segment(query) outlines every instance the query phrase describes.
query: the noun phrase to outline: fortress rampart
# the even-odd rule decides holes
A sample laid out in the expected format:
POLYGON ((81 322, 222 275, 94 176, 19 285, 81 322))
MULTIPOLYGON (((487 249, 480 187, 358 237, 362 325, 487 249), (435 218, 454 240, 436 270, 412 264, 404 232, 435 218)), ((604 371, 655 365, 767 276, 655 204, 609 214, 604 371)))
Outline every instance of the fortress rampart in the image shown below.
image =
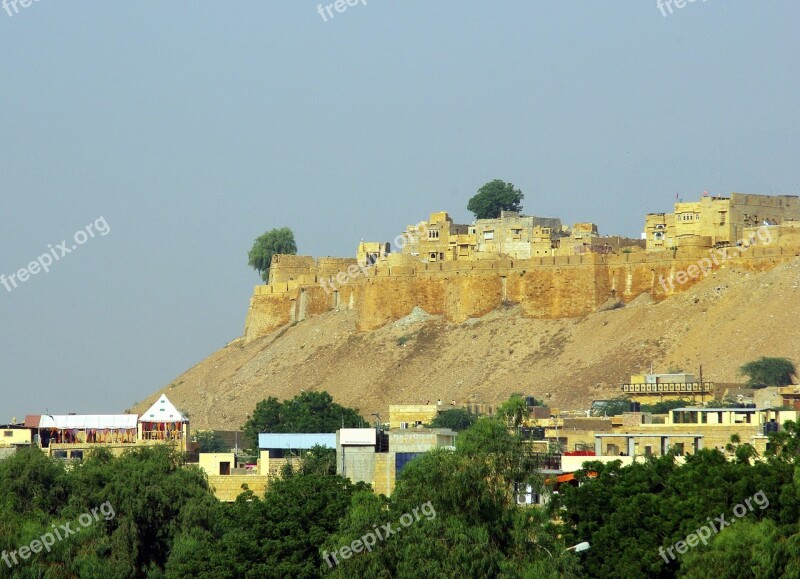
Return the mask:
MULTIPOLYGON (((524 316, 548 319, 578 317, 595 311, 610 299, 618 299, 626 303, 647 292, 657 301, 687 289, 705 277, 701 274, 690 277, 700 260, 712 258, 711 249, 701 244, 686 243, 671 251, 600 254, 591 253, 520 260, 497 256, 477 256, 471 260, 424 263, 409 255, 391 254, 375 265, 359 268, 355 259, 280 255, 274 257, 268 285, 256 286, 247 315, 245 338, 249 340, 265 335, 285 325, 336 309, 355 309, 358 329, 362 331, 374 330, 408 315, 416 306, 457 324, 469 318, 482 316, 505 303, 520 304, 524 316), (687 270, 686 281, 669 284, 687 270)), ((728 248, 729 259, 718 258, 718 263, 710 268, 735 267, 751 271, 765 271, 800 256, 800 227, 778 227, 770 244, 753 246, 741 253, 735 248, 728 248)))

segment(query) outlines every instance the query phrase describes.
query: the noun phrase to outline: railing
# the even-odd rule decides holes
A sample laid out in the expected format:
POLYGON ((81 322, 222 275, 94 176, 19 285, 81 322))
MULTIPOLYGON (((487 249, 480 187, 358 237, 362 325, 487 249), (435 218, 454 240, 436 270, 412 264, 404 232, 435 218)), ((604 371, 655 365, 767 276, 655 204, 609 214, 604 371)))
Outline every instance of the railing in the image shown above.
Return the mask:
POLYGON ((145 441, 176 442, 182 440, 183 436, 182 431, 173 431, 169 432, 163 431, 144 431, 141 436, 141 440, 145 441))
POLYGON ((534 453, 532 457, 534 461, 534 468, 542 470, 561 470, 561 454, 554 454, 534 453))

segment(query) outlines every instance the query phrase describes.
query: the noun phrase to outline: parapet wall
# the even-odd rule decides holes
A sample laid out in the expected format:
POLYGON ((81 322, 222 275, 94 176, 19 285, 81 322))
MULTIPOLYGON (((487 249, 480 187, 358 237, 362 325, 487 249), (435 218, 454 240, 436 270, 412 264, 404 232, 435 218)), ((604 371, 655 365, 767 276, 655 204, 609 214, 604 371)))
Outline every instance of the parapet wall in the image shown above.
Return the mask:
POLYGON ((336 309, 355 309, 358 329, 364 331, 376 329, 407 315, 416 307, 455 323, 484 315, 505 303, 519 304, 525 317, 550 319, 576 317, 593 312, 610 299, 618 299, 626 303, 647 292, 658 302, 673 294, 686 290, 712 270, 733 266, 752 271, 765 271, 800 256, 797 229, 792 228, 775 237, 776 242, 742 251, 735 248, 713 250, 698 244, 686 244, 673 251, 624 253, 607 255, 588 254, 515 260, 504 258, 424 263, 408 256, 393 256, 373 266, 362 268, 352 259, 276 256, 270 276, 270 285, 256 286, 248 313, 244 336, 249 340, 269 333, 287 324, 336 309))

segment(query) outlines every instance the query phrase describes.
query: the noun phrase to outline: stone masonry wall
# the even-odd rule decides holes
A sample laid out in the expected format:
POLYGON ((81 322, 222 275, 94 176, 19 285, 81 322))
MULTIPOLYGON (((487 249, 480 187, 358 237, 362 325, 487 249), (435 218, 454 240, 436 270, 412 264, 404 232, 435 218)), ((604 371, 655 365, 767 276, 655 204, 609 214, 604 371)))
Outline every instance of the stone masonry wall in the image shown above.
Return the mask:
POLYGON ((250 303, 245 330, 247 340, 265 335, 287 324, 335 309, 356 309, 357 329, 364 331, 376 329, 407 315, 416 307, 455 323, 486 314, 504 303, 520 304, 524 316, 549 319, 581 316, 593 312, 611 298, 627 303, 646 292, 659 302, 672 294, 684 291, 703 278, 700 266, 710 270, 732 266, 752 271, 765 271, 800 255, 800 247, 774 243, 767 246, 755 246, 740 255, 735 248, 726 250, 734 257, 724 260, 707 248, 688 245, 673 251, 624 253, 612 255, 589 254, 538 258, 528 260, 494 259, 432 263, 404 260, 390 260, 365 269, 358 268, 353 259, 321 258, 315 262, 312 258, 297 256, 277 256, 270 275, 271 284, 256 287, 250 303))

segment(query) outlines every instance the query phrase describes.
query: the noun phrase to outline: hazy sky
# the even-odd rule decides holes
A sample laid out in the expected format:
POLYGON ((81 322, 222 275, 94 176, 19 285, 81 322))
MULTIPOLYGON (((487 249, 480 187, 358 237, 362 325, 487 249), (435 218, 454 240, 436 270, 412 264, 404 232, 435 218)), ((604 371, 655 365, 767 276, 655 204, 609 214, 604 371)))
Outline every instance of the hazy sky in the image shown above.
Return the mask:
POLYGON ((799 85, 800 2, 699 0, 662 17, 655 0, 591 2, 542 1, 366 0, 324 21, 312 0, 270 0, 261 2, 41 1, 0 11, 0 237, 0 273, 9 276, 51 249, 61 259, 8 291, 0 284, 0 421, 41 412, 116 413, 147 396, 243 332, 249 296, 259 277, 247 266, 246 253, 256 236, 273 227, 291 226, 301 254, 353 256, 359 239, 389 240, 433 211, 448 210, 459 222, 471 221, 466 202, 483 183, 499 177, 523 189, 525 213, 598 223, 601 232, 638 236, 646 211, 670 211, 676 192, 689 201, 705 191, 800 194, 799 85), (108 235, 73 235, 102 218, 108 235), (60 242, 78 247, 61 258, 60 242))

